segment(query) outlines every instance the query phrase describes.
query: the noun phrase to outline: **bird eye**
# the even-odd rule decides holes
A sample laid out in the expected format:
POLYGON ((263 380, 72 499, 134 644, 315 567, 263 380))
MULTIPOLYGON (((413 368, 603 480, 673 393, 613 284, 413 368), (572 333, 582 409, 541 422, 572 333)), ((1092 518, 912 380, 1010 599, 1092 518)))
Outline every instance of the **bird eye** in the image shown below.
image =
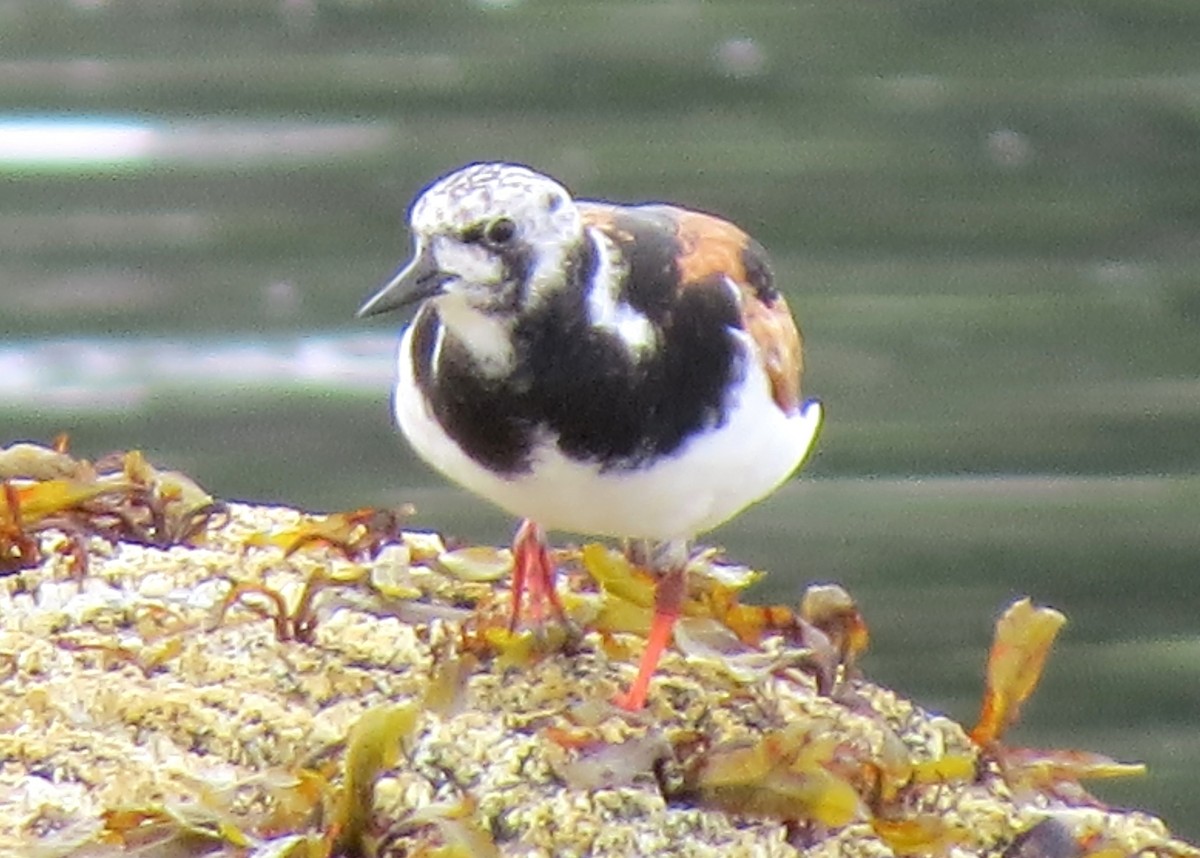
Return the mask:
POLYGON ((516 233, 516 224, 509 218, 502 217, 493 221, 486 227, 485 234, 486 240, 491 244, 497 246, 505 245, 512 240, 516 233))

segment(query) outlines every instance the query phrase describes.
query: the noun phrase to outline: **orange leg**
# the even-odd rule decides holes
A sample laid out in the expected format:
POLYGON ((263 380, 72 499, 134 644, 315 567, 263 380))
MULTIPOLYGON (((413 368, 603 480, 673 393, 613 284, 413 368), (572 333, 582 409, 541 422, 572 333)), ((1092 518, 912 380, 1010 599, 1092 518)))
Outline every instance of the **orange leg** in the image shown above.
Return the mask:
POLYGON ((637 676, 627 692, 619 695, 614 701, 617 706, 632 711, 639 710, 644 707, 648 694, 651 679, 656 670, 663 651, 670 643, 673 627, 681 612, 686 586, 686 574, 683 566, 679 565, 663 573, 655 588, 655 600, 654 613, 637 676))
POLYGON ((521 522, 514 537, 513 546, 514 569, 512 583, 512 610, 510 615, 509 630, 514 631, 519 622, 526 586, 529 592, 530 613, 536 625, 544 620, 545 605, 548 601, 558 619, 565 624, 566 615, 555 589, 555 568, 551 559, 544 533, 536 523, 526 519, 521 522))

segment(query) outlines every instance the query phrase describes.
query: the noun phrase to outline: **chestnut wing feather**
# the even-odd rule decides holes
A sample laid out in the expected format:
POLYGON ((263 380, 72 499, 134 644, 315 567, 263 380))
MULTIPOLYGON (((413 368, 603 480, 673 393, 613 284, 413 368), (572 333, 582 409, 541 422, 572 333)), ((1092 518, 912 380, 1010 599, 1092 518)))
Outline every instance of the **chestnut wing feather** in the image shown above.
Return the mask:
POLYGON ((738 227, 715 216, 662 204, 629 207, 590 202, 579 205, 585 224, 606 233, 621 249, 640 243, 639 255, 654 257, 657 250, 663 261, 650 260, 650 266, 672 264, 675 290, 726 288, 730 282, 736 288, 741 324, 757 347, 757 356, 769 380, 775 402, 785 413, 794 413, 800 405, 800 383, 803 367, 801 337, 785 298, 774 285, 765 249, 738 227), (646 244, 661 244, 661 248, 647 248, 646 244))

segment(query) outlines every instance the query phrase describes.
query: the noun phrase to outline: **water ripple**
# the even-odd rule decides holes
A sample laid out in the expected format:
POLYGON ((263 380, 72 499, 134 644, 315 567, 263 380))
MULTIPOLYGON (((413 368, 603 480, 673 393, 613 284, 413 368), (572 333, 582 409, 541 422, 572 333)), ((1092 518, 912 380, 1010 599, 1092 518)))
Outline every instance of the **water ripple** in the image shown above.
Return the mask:
POLYGON ((321 391, 355 395, 377 394, 388 389, 394 373, 395 338, 391 335, 314 333, 297 336, 220 341, 170 338, 136 339, 71 338, 5 343, 0 349, 0 410, 51 409, 85 414, 134 408, 161 394, 185 394, 196 397, 216 397, 244 391, 268 389, 274 392, 321 391))
POLYGON ((40 116, 0 115, 0 169, 15 169, 33 167, 111 167, 117 165, 184 165, 221 168, 262 166, 280 170, 294 165, 359 157, 385 151, 395 142, 397 131, 391 122, 274 121, 262 119, 233 121, 216 118, 145 121, 112 117, 40 116))

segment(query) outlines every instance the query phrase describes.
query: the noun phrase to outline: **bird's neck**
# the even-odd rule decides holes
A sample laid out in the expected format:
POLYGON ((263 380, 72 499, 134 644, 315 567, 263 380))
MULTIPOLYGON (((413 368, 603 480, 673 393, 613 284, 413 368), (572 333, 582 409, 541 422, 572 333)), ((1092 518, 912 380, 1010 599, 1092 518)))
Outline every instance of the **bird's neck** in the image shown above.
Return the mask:
MULTIPOLYGON (((531 348, 544 348, 547 341, 558 341, 562 337, 588 337, 588 328, 606 329, 609 333, 618 334, 624 325, 645 321, 639 314, 636 320, 630 318, 624 306, 616 304, 616 282, 620 275, 618 261, 612 256, 613 249, 600 237, 601 241, 585 233, 581 241, 568 252, 559 255, 556 273, 552 276, 543 269, 539 279, 530 280, 521 289, 520 310, 517 312, 488 312, 474 306, 460 295, 450 293, 437 299, 437 313, 449 336, 462 346, 474 365, 474 371, 483 377, 498 378, 520 371, 523 356, 531 348)), ((531 278, 539 278, 538 269, 530 272, 531 278)))
POLYGON ((602 232, 589 227, 584 241, 590 247, 592 260, 585 283, 580 284, 585 298, 588 322, 593 327, 616 337, 630 353, 637 355, 657 344, 659 331, 646 315, 625 301, 622 293, 629 273, 628 261, 624 259, 618 247, 602 232))
POLYGON ((472 360, 481 375, 499 377, 510 373, 516 361, 513 333, 515 318, 512 314, 483 312, 469 304, 461 295, 448 294, 438 299, 437 313, 448 334, 460 343, 472 360))

